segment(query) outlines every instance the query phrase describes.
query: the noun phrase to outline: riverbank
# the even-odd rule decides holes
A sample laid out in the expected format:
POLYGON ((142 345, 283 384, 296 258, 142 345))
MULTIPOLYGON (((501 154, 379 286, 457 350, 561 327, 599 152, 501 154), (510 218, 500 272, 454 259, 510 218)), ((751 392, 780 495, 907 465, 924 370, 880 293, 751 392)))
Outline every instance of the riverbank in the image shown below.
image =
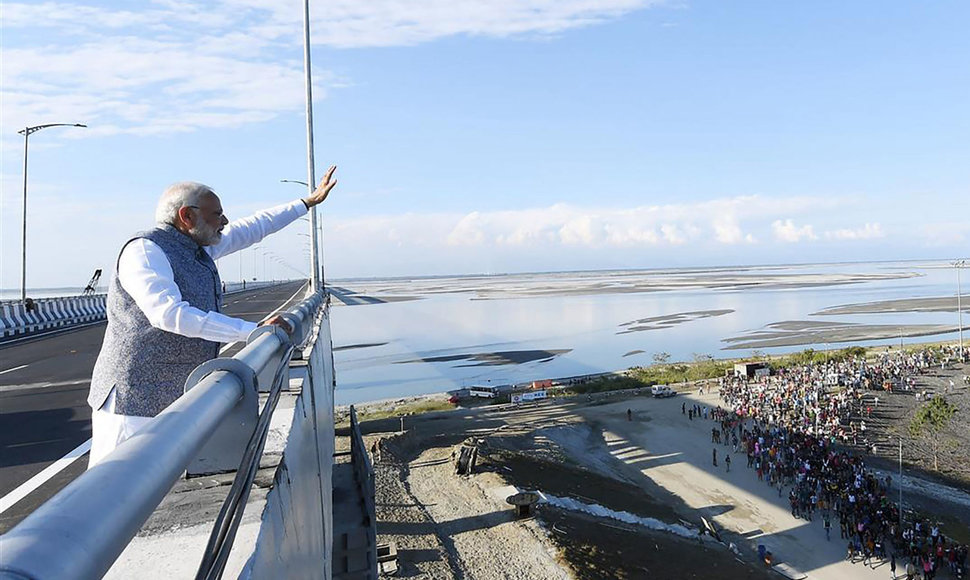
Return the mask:
MULTIPOLYGON (((658 575, 691 578, 758 578, 767 570, 757 563, 757 546, 766 545, 778 560, 815 578, 879 578, 884 572, 844 561, 844 541, 826 541, 820 524, 792 518, 785 502, 744 467, 743 455, 737 455, 730 473, 711 465, 709 422, 687 421, 681 413, 681 403, 716 405, 718 396, 685 391, 671 399, 657 399, 625 392, 559 399, 523 408, 489 406, 406 417, 402 432, 398 418, 362 422, 367 446, 378 444, 376 467, 379 541, 397 544, 402 577, 467 578, 629 578, 658 575), (540 502, 534 519, 516 520, 504 498, 525 488, 572 501, 573 509, 564 508, 562 502, 540 502), (475 445, 481 458, 478 469, 470 476, 456 476, 453 454, 463 444, 475 445), (695 535, 702 527, 702 517, 713 523, 724 543, 695 535), (686 524, 687 538, 673 531, 686 524)), ((922 489, 921 501, 954 515, 970 509, 970 500, 955 496, 945 505, 922 489)), ((943 525, 944 533, 958 537, 951 529, 963 515, 943 525)), ((907 491, 907 506, 917 501, 916 486, 907 491)))
POLYGON ((362 423, 367 446, 377 445, 376 476, 379 542, 394 542, 398 552, 399 577, 545 580, 552 578, 639 578, 648 575, 690 578, 768 578, 767 571, 739 558, 724 545, 699 534, 700 520, 688 520, 663 498, 647 492, 632 472, 613 460, 601 435, 575 410, 584 403, 561 400, 523 409, 484 407, 410 417, 402 433, 395 418, 362 423), (541 491, 547 500, 539 503, 533 518, 516 519, 505 498, 524 489, 541 491), (476 446, 480 459, 472 475, 456 476, 452 453, 464 443, 476 446), (700 556, 703 566, 693 565, 700 556))
MULTIPOLYGON (((695 384, 683 384, 678 397, 662 400, 648 397, 646 391, 610 391, 557 399, 524 408, 490 405, 421 414, 421 410, 444 404, 447 393, 381 401, 357 406, 369 446, 377 443, 381 451, 376 464, 380 539, 397 543, 404 576, 504 578, 511 568, 517 578, 637 578, 646 573, 682 577, 755 577, 766 570, 757 563, 757 546, 764 545, 789 566, 817 578, 868 577, 873 570, 844 561, 845 541, 826 542, 820 524, 792 518, 783 499, 774 496, 737 457, 731 474, 711 465, 708 422, 684 420, 680 404, 724 405, 711 389, 699 396, 695 384), (525 489, 541 491, 550 500, 539 505, 535 519, 515 521, 504 497, 525 489), (453 455, 464 442, 479 450, 479 470, 471 476, 456 476, 453 455), (703 516, 722 532, 723 544, 699 537, 703 516), (685 524, 688 538, 671 531, 685 524)), ((904 481, 905 507, 941 523, 943 532, 958 542, 970 542, 970 498, 960 474, 940 478, 907 446, 904 481)), ((882 477, 890 473, 898 484, 894 444, 918 405, 913 392, 868 392, 879 398, 867 420, 875 450, 856 448, 882 477)), ((917 391, 944 392, 960 409, 970 409, 970 387, 954 382, 966 368, 932 368, 918 377, 917 391)), ((970 412, 958 413, 958 432, 970 433, 970 412)), ((970 457, 970 437, 962 436, 957 452, 970 457)))
MULTIPOLYGON (((869 445, 875 444, 875 449, 856 447, 855 451, 869 453, 880 466, 886 469, 898 464, 897 450, 899 439, 911 439, 908 430, 909 422, 920 402, 915 393, 931 397, 935 394, 946 394, 961 412, 957 412, 948 431, 964 435, 956 437, 956 445, 947 450, 947 461, 942 472, 933 468, 923 448, 905 443, 903 462, 907 469, 919 471, 920 475, 947 485, 970 485, 970 463, 951 460, 960 457, 970 457, 970 387, 964 378, 970 371, 970 365, 964 364, 942 369, 931 368, 918 377, 913 391, 897 391, 891 394, 875 391, 866 392, 863 400, 868 402, 871 417, 867 423, 869 445)), ((752 359, 707 359, 690 362, 671 362, 595 375, 554 379, 554 383, 570 385, 573 392, 606 392, 618 390, 644 388, 656 383, 676 385, 680 388, 693 390, 698 383, 705 383, 730 371, 735 363, 752 359)), ((455 407, 447 400, 458 391, 452 391, 374 401, 355 405, 360 421, 391 417, 408 417, 427 412, 448 410, 455 407)), ((779 364, 804 364, 810 357, 820 359, 845 353, 841 348, 801 353, 759 356, 758 360, 779 364)), ((900 348, 892 345, 866 348, 869 357, 895 352, 900 348)), ((349 424, 349 405, 337 406, 335 416, 338 425, 349 424)), ((906 345, 906 350, 957 345, 956 341, 906 345)), ((489 402, 478 399, 464 399, 462 406, 481 406, 489 402)), ((550 390, 550 396, 568 395, 569 391, 550 390)))

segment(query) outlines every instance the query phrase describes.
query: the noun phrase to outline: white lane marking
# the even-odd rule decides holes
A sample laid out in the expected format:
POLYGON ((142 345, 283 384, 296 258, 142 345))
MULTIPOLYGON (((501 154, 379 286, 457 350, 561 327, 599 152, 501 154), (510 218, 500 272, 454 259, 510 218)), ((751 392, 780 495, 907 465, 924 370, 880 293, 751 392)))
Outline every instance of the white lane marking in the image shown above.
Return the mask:
POLYGON ((274 316, 278 313, 284 308, 288 306, 295 297, 302 292, 305 291, 306 284, 304 284, 287 300, 282 303, 280 307, 262 319, 260 322, 262 322, 274 316))
MULTIPOLYGON (((45 483, 52 477, 72 464, 75 460, 84 455, 90 450, 91 440, 89 439, 78 447, 37 474, 0 499, 0 515, 5 511, 45 483)), ((305 289, 305 283, 300 289, 272 313, 266 316, 263 320, 270 318, 287 306, 299 293, 305 289)), ((227 345, 220 350, 220 354, 232 347, 235 343, 227 345)))
POLYGON ((0 375, 18 370, 25 368, 29 366, 29 364, 25 364, 20 366, 0 371, 0 375))
POLYGON ((78 330, 90 327, 105 324, 105 319, 92 322, 73 325, 57 329, 53 329, 29 334, 20 338, 7 340, 2 343, 5 346, 36 340, 42 338, 46 338, 68 333, 78 330))
POLYGON ((0 499, 0 514, 1 514, 45 483, 55 475, 66 468, 79 458, 87 454, 91 447, 91 440, 89 439, 62 458, 56 461, 36 475, 34 476, 0 499))
POLYGON ((16 385, 4 385, 0 386, 0 393, 23 390, 48 388, 55 387, 59 387, 76 385, 89 383, 89 379, 83 379, 83 380, 51 382, 35 383, 16 385))

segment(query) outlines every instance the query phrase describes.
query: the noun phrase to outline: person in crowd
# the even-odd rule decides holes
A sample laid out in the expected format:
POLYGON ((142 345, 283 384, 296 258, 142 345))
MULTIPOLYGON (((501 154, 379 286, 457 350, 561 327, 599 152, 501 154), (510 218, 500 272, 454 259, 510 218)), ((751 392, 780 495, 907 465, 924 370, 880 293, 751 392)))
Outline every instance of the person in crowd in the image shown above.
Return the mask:
POLYGON ((931 577, 943 562, 958 577, 966 573, 967 547, 948 538, 937 524, 917 519, 900 525, 898 505, 890 499, 891 479, 877 477, 866 465, 864 452, 876 448, 868 439, 865 421, 877 407, 872 391, 902 384, 903 391, 914 391, 917 382, 912 380, 939 362, 940 357, 956 356, 954 348, 945 346, 938 349, 922 349, 881 354, 875 361, 859 358, 780 369, 775 375, 749 379, 742 377, 722 380, 720 394, 727 408, 718 407, 711 416, 722 428, 738 434, 739 448, 747 455, 747 467, 757 470, 759 479, 788 490, 792 516, 812 521, 813 512, 820 511, 827 540, 833 512, 839 519, 841 538, 848 542, 848 558, 854 562, 857 553, 864 564, 886 560, 891 548, 891 565, 899 553, 907 558, 906 575, 911 579, 920 570, 931 577))

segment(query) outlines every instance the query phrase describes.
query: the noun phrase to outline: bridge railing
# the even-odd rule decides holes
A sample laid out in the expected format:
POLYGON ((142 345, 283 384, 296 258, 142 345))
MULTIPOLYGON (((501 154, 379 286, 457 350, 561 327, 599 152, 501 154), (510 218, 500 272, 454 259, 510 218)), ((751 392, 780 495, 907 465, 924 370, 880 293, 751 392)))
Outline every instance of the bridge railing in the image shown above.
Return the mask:
POLYGON ((230 359, 216 359, 217 364, 206 363, 212 371, 204 375, 179 399, 99 463, 70 484, 2 537, 3 556, 0 560, 0 578, 96 578, 105 574, 174 484, 211 438, 244 401, 255 399, 254 385, 264 376, 277 374, 284 355, 294 345, 301 345, 313 332, 314 320, 324 304, 324 295, 317 292, 283 315, 295 330, 289 337, 277 327, 261 327, 254 332, 245 348, 230 359))

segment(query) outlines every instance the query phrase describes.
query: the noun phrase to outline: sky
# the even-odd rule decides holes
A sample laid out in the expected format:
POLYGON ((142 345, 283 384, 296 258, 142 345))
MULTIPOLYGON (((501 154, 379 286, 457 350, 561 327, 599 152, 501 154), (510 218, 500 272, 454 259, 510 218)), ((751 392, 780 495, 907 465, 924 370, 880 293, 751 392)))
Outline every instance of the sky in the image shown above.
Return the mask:
MULTIPOLYGON (((960 1, 759 2, 612 0, 335 0, 311 4, 316 176, 336 163, 339 185, 321 208, 327 278, 951 258, 970 255, 970 4, 960 1)), ((83 286, 96 267, 111 271, 121 245, 132 233, 151 227, 154 205, 167 184, 185 179, 207 183, 219 194, 230 219, 304 195, 305 189, 279 180, 307 180, 301 1, 295 0, 20 2, 3 0, 0 66, 0 288, 20 288, 24 143, 19 128, 48 123, 85 123, 89 128, 49 128, 30 136, 28 165, 28 287, 83 286)), ((288 276, 307 270, 307 224, 302 221, 251 249, 219 261, 224 279, 288 276)))

